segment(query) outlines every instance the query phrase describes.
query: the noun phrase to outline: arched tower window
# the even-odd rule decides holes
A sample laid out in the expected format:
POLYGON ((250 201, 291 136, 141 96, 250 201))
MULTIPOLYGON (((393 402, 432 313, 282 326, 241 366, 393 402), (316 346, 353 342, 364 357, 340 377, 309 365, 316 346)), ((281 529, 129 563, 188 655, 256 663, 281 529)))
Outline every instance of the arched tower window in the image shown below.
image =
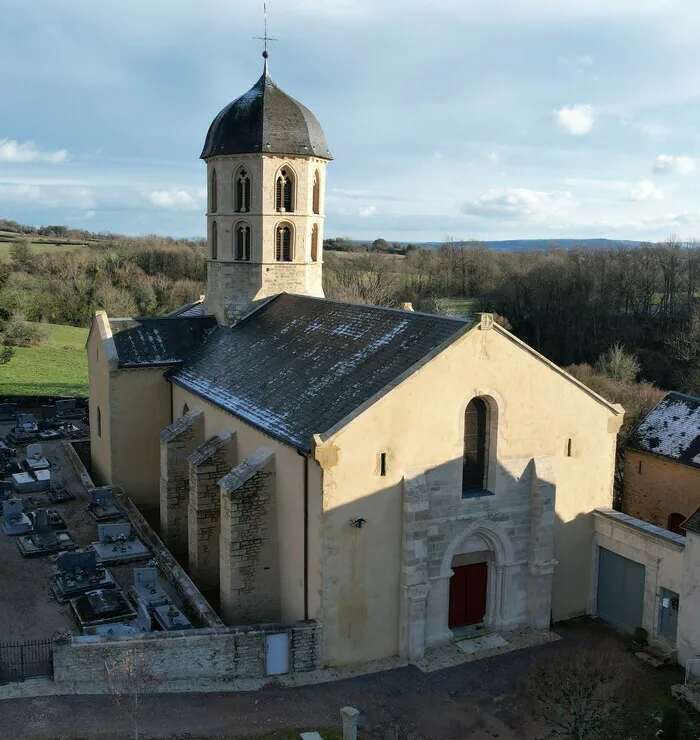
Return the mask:
POLYGON ((685 515, 678 513, 671 513, 668 518, 668 524, 667 529, 677 534, 685 535, 685 531, 681 529, 681 525, 685 522, 687 518, 685 515))
POLYGON ((313 214, 320 214, 320 174, 317 169, 314 175, 313 186, 313 214))
POLYGON ((218 256, 218 233, 217 224, 215 220, 212 224, 212 239, 211 237, 212 245, 212 260, 216 260, 218 256))
POLYGON ((278 176, 276 184, 276 210, 282 212, 294 212, 294 181, 292 172, 287 168, 283 168, 278 176))
POLYGON ((235 233, 235 259, 242 261, 249 261, 251 257, 251 227, 245 223, 241 223, 236 226, 235 233))
POLYGON ((276 237, 276 248, 275 255, 277 261, 281 261, 290 262, 292 259, 292 231, 291 226, 284 224, 277 226, 276 237))
POLYGON ((249 174, 245 168, 239 171, 236 176, 235 189, 235 212, 246 213, 250 211, 251 203, 251 183, 249 174))
POLYGON ((218 194, 217 187, 218 189, 216 171, 217 170, 213 169, 211 178, 210 199, 211 212, 216 214, 218 206, 218 194))
POLYGON ((318 224, 314 224, 312 227, 311 238, 311 260, 315 262, 318 261, 318 251, 319 231, 318 224))
POLYGON ((463 477, 462 488, 464 492, 486 489, 486 477, 488 466, 489 432, 489 406, 483 398, 474 398, 468 403, 465 414, 463 466, 463 477))

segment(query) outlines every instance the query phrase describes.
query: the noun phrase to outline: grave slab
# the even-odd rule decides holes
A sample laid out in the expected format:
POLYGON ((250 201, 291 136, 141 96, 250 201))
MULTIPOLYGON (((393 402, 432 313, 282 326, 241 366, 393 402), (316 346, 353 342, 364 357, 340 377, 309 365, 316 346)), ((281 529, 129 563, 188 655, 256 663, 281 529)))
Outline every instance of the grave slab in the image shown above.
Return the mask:
POLYGON ((119 588, 110 572, 97 563, 96 552, 78 550, 73 552, 63 552, 58 555, 57 562, 57 570, 52 579, 52 590, 59 603, 65 603, 71 599, 79 597, 89 591, 100 589, 110 589, 119 588))
POLYGON ((134 583, 132 589, 134 600, 143 604, 148 609, 168 604, 169 600, 168 596, 158 582, 158 569, 155 567, 147 567, 143 568, 134 568, 133 573, 134 583))
POLYGON ((159 606, 153 610, 156 621, 164 631, 171 631, 191 629, 192 625, 187 618, 183 615, 181 611, 171 604, 159 606))
POLYGON ((48 555, 66 550, 76 550, 77 546, 67 532, 47 532, 45 533, 34 533, 27 535, 22 535, 17 538, 17 543, 23 557, 39 557, 48 555))
POLYGON ((98 533, 99 541, 91 544, 101 562, 106 565, 113 564, 121 564, 150 558, 151 554, 149 549, 132 533, 131 524, 125 522, 98 524, 98 533))
POLYGON ((99 523, 105 522, 123 517, 123 513, 114 503, 112 499, 112 491, 111 487, 96 488, 89 492, 89 498, 88 511, 93 518, 99 523))
POLYGON ((71 607, 81 628, 90 626, 120 622, 137 618, 137 613, 128 601, 122 591, 118 589, 97 589, 86 593, 82 596, 70 600, 71 607))
POLYGON ((2 502, 2 513, 3 519, 2 528, 4 533, 9 536, 16 536, 28 533, 32 529, 33 525, 32 521, 23 511, 23 505, 21 500, 14 498, 2 502))
POLYGON ((34 473, 25 472, 15 473, 12 475, 13 487, 17 493, 28 493, 49 490, 51 486, 51 476, 49 470, 39 470, 34 473))

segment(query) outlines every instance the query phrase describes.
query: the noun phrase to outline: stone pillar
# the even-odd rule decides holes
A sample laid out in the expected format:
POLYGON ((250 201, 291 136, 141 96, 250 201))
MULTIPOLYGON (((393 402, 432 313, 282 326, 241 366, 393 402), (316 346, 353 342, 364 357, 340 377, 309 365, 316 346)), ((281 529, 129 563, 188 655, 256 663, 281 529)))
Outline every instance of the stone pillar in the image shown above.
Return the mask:
POLYGON ((423 475, 419 474, 410 478, 404 477, 402 560, 401 572, 403 596, 401 602, 400 627, 400 655, 409 660, 420 660, 425 652, 426 633, 427 599, 430 588, 427 571, 427 522, 429 515, 429 499, 427 486, 423 475))
POLYGON ((358 720, 360 712, 355 708, 347 706, 340 709, 343 727, 343 740, 357 740, 358 734, 358 720))
POLYGON ((204 441, 204 417, 202 411, 194 409, 190 411, 167 427, 160 433, 161 470, 160 477, 160 509, 161 537, 173 555, 177 556, 186 554, 188 550, 188 520, 189 472, 187 456, 204 441))
POLYGON ((222 431, 206 441, 188 456, 189 470, 188 548, 189 552, 189 575, 201 591, 207 591, 219 588, 220 493, 219 480, 227 474, 235 464, 235 434, 228 431, 222 431))
POLYGON ((546 629, 550 627, 551 611, 551 596, 554 570, 558 562, 554 558, 554 534, 555 512, 554 508, 556 488, 554 472, 549 458, 540 457, 533 460, 531 466, 532 475, 530 504, 531 510, 530 540, 528 561, 528 624, 533 629, 546 629))
POLYGON ((221 499, 220 572, 221 615, 227 625, 280 621, 280 584, 274 452, 266 448, 259 448, 220 481, 221 499))
POLYGON ((446 644, 452 640, 454 635, 448 626, 449 598, 449 586, 452 570, 448 575, 438 575, 430 578, 431 588, 428 595, 427 606, 426 645, 430 647, 446 644))

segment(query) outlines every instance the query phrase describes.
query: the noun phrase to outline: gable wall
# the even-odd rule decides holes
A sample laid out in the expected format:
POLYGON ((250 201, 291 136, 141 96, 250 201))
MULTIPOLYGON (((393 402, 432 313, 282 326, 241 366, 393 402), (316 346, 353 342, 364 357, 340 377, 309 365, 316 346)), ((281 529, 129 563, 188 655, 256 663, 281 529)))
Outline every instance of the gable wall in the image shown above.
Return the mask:
POLYGON ((99 319, 95 318, 91 326, 86 347, 88 358, 89 409, 91 447, 92 477, 96 485, 104 485, 112 483, 111 427, 110 423, 109 402, 110 368, 104 340, 98 323, 99 319), (101 413, 101 435, 98 437, 98 407, 101 413))
POLYGON ((402 478, 427 470, 431 502, 440 497, 446 511, 457 511, 493 517, 504 511, 513 517, 512 533, 529 522, 525 488, 531 477, 523 474, 534 457, 550 458, 556 484, 555 557, 559 562, 554 577, 552 608, 555 621, 586 612, 592 530, 591 511, 597 506, 611 506, 616 428, 621 419, 558 373, 495 330, 475 330, 462 337, 342 429, 318 453, 324 461, 324 632, 328 652, 341 662, 395 654, 398 649, 402 515, 402 478), (461 499, 464 409, 473 395, 491 395, 498 405, 497 466, 488 485, 497 495, 477 500, 461 499), (379 476, 379 453, 387 451, 388 476, 379 476), (361 530, 348 525, 357 516, 368 520, 361 530), (568 437, 572 438, 572 457, 565 457, 568 437))
POLYGON ((689 518, 700 504, 700 470, 695 468, 634 450, 627 449, 625 453, 622 505, 622 511, 630 515, 661 527, 667 528, 669 514, 680 513, 689 518))
POLYGON ((199 409, 204 413, 205 439, 223 430, 236 431, 237 461, 241 463, 260 447, 270 448, 275 454, 275 464, 280 574, 281 620, 286 621, 304 619, 304 465, 308 464, 309 486, 309 618, 317 618, 320 612, 320 554, 321 482, 320 467, 312 460, 307 462, 296 450, 269 437, 244 422, 177 385, 172 384, 173 417, 177 418, 182 415, 185 402, 190 410, 199 409))

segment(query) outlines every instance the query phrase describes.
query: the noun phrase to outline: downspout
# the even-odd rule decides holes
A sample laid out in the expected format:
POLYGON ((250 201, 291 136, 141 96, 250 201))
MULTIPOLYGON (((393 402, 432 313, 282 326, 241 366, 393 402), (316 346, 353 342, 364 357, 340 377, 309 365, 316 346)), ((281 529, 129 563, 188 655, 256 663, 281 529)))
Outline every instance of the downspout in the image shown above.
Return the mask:
POLYGON ((309 508, 308 504, 309 490, 308 457, 300 451, 297 453, 302 457, 303 463, 304 513, 303 536, 304 547, 303 558, 303 579, 304 601, 304 621, 308 620, 309 616, 308 581, 308 561, 309 517, 309 508))

